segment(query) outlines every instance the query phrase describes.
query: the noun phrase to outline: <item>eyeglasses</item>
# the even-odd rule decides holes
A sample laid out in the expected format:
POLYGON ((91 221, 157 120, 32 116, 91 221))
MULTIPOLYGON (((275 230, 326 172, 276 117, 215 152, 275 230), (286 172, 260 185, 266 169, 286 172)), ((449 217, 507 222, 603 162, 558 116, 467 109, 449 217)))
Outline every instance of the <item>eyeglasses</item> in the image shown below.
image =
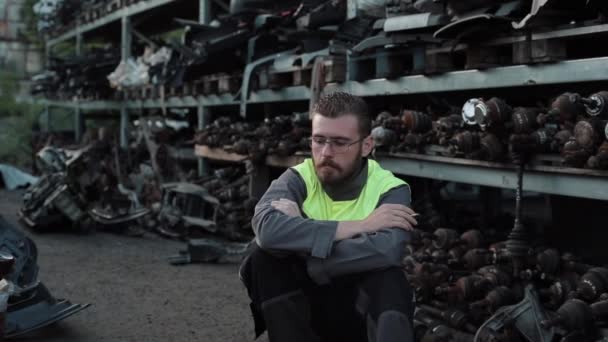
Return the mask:
POLYGON ((335 140, 328 138, 316 136, 309 138, 309 143, 312 149, 322 149, 326 145, 328 145, 334 153, 338 154, 345 153, 349 150, 349 147, 360 142, 366 138, 364 138, 351 142, 347 140, 338 139, 340 140, 335 140))

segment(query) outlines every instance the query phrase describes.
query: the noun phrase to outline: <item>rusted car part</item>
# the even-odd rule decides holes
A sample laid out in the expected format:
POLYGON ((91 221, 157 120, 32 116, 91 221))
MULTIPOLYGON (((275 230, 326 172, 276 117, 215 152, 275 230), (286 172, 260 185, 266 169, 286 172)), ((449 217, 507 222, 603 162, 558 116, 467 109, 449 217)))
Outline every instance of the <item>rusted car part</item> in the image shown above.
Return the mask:
POLYGON ((0 216, 0 250, 3 254, 14 258, 14 263, 4 278, 9 284, 9 296, 6 320, 6 324, 4 328, 5 337, 14 337, 40 328, 66 318, 90 306, 90 304, 74 304, 67 300, 54 298, 43 284, 38 280, 37 251, 34 242, 12 226, 0 216))
POLYGON ((213 239, 192 239, 188 241, 186 250, 180 250, 178 255, 169 258, 169 262, 174 265, 179 265, 193 263, 214 263, 239 262, 248 254, 250 243, 244 243, 213 239))
POLYGON ((86 208, 86 204, 81 197, 74 193, 65 181, 66 176, 65 173, 53 173, 42 177, 39 182, 28 189, 23 198, 23 205, 19 213, 20 219, 31 228, 43 228, 59 222, 64 218, 76 226, 87 218, 86 208))
POLYGON ((159 214, 159 224, 155 227, 159 233, 172 237, 183 237, 190 236, 193 230, 197 229, 211 233, 216 233, 218 229, 216 222, 220 202, 217 198, 213 196, 204 188, 195 184, 187 183, 168 183, 161 186, 162 194, 161 208, 159 214))

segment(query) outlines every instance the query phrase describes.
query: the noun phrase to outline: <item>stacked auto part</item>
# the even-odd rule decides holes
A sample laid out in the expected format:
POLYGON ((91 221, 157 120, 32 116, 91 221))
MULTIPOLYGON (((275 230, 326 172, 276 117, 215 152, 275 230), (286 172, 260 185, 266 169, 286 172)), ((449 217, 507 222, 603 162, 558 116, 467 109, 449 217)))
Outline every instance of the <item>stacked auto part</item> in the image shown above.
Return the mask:
POLYGON ((215 148, 221 148, 234 153, 247 156, 255 163, 262 161, 266 155, 273 155, 284 157, 292 155, 296 152, 309 150, 310 122, 307 113, 295 113, 291 115, 282 115, 269 118, 258 124, 239 121, 234 121, 228 117, 218 118, 206 128, 198 132, 195 137, 195 143, 215 148))
POLYGON ((404 152, 436 155, 492 161, 512 161, 512 153, 521 153, 541 158, 561 154, 561 164, 568 167, 606 169, 606 142, 608 138, 608 119, 605 103, 608 98, 605 91, 601 91, 585 97, 575 93, 564 93, 549 102, 547 107, 512 107, 504 100, 494 97, 487 100, 478 98, 471 99, 464 104, 461 115, 448 113, 433 120, 433 115, 418 111, 402 110, 400 115, 393 115, 387 112, 379 113, 374 122, 372 134, 379 150, 398 154, 404 152))
POLYGON ((54 58, 50 60, 49 69, 40 74, 33 76, 32 80, 33 84, 30 90, 32 94, 44 94, 47 98, 66 99, 78 98, 93 100, 111 98, 112 92, 107 81, 106 77, 113 69, 119 63, 120 57, 113 48, 109 47, 107 48, 94 50, 84 55, 67 58, 54 58))
POLYGON ((608 269, 585 264, 568 253, 561 254, 557 250, 540 246, 528 249, 523 267, 514 273, 514 258, 508 249, 506 241, 499 241, 474 229, 460 233, 452 229, 440 228, 431 233, 418 230, 409 248, 410 253, 404 261, 409 280, 415 289, 418 307, 415 319, 417 338, 426 341, 513 341, 517 340, 542 341, 552 341, 553 336, 560 336, 568 340, 575 338, 581 341, 594 341, 603 338, 601 326, 605 325, 605 298, 601 296, 608 287, 608 269), (537 309, 526 311, 525 307, 533 307, 537 309))

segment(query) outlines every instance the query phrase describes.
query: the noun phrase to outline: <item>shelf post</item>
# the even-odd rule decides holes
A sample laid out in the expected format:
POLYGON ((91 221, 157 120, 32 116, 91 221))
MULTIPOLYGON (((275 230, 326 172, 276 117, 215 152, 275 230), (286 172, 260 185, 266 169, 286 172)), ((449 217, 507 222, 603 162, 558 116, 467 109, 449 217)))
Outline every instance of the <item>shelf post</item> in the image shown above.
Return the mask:
MULTIPOLYGON (((200 130, 204 129, 207 123, 208 118, 209 114, 209 109, 199 102, 197 108, 197 129, 200 130)), ((203 176, 208 172, 208 166, 206 160, 200 157, 198 159, 198 175, 203 176)))
POLYGON ((356 17, 357 15, 357 0, 348 0, 347 3, 347 19, 351 19, 356 17))
POLYGON ((80 108, 79 104, 77 104, 74 109, 74 132, 75 142, 77 143, 81 140, 85 126, 83 113, 82 112, 80 108))
POLYGON ((78 56, 82 55, 83 33, 78 30, 76 34, 76 55, 78 56))
POLYGON ((211 1, 209 0, 199 0, 199 22, 202 24, 208 24, 210 23, 212 19, 211 12, 211 1))
POLYGON ((131 55, 131 44, 132 38, 131 25, 131 21, 130 17, 125 15, 121 19, 121 60, 126 61, 131 55))
POLYGON ((50 132, 52 127, 51 118, 51 112, 50 107, 47 103, 46 105, 45 103, 44 110, 45 118, 44 116, 45 121, 46 131, 49 132, 50 132))
POLYGON ((120 147, 124 149, 128 147, 128 130, 129 118, 129 114, 125 105, 123 104, 120 111, 121 114, 120 119, 120 147))

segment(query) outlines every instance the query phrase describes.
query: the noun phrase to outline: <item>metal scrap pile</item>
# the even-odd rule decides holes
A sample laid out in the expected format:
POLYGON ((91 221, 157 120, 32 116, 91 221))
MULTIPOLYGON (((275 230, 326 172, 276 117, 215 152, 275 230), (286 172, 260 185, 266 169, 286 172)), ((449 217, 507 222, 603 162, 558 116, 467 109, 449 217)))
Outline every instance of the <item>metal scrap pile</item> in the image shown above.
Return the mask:
POLYGON ((608 93, 602 91, 586 97, 573 93, 565 93, 552 100, 547 107, 512 107, 503 100, 495 97, 487 100, 476 98, 467 101, 463 107, 461 115, 455 114, 441 116, 403 109, 400 115, 394 116, 387 112, 380 113, 374 122, 373 135, 380 150, 392 152, 409 152, 441 155, 491 161, 506 161, 514 154, 561 154, 561 163, 566 166, 600 169, 608 169, 608 108, 606 104, 608 93))
POLYGON ((20 213, 23 222, 39 230, 72 225, 76 229, 88 231, 94 228, 119 231, 129 234, 142 234, 145 229, 175 238, 189 238, 211 233, 231 240, 248 241, 252 236, 250 221, 256 200, 249 195, 249 174, 242 168, 218 169, 210 176, 198 180, 192 171, 186 172, 179 165, 176 145, 188 135, 178 128, 189 123, 155 117, 145 117, 135 121, 136 128, 128 149, 119 149, 117 137, 104 129, 99 130, 98 137, 86 136, 84 147, 74 150, 46 147, 37 153, 38 164, 43 173, 39 181, 27 190, 24 196, 24 203, 20 213))
POLYGON ((297 151, 309 151, 308 139, 311 131, 311 124, 308 113, 295 113, 291 115, 282 115, 266 119, 258 124, 241 121, 236 121, 228 117, 221 117, 195 135, 195 143, 212 147, 222 148, 229 152, 245 155, 254 163, 262 162, 267 155, 276 155, 282 157, 293 155, 297 151))
POLYGON ((604 1, 592 1, 572 2, 556 0, 468 0, 407 0, 375 1, 358 1, 360 11, 368 16, 360 16, 346 23, 338 34, 336 39, 351 52, 349 60, 349 80, 361 81, 376 78, 391 78, 411 74, 439 73, 454 70, 484 68, 506 65, 549 62, 573 58, 570 50, 577 50, 594 58, 593 52, 586 51, 582 42, 566 42, 561 39, 521 41, 508 39, 525 36, 527 31, 553 29, 574 23, 579 26, 592 25, 603 21, 608 11, 604 1), (499 38, 507 38, 500 43, 499 38), (380 10, 383 3, 385 11, 380 10))
POLYGON ((518 243, 510 239, 502 241, 476 230, 468 230, 461 233, 451 229, 441 228, 431 232, 417 231, 409 248, 409 254, 404 261, 409 279, 416 294, 418 309, 415 316, 415 329, 418 341, 553 341, 559 338, 563 341, 596 341, 606 338, 608 296, 604 293, 608 290, 608 269, 583 263, 570 253, 560 253, 556 250, 539 245, 533 248, 527 246, 519 256, 513 252, 518 243))
MULTIPOLYGON (((199 93, 235 92, 242 86, 246 95, 248 87, 259 86, 260 82, 254 78, 252 72, 256 69, 270 64, 277 58, 287 55, 302 54, 302 57, 275 64, 275 68, 292 69, 295 63, 304 63, 309 66, 317 55, 326 53, 316 52, 326 49, 335 32, 335 26, 343 21, 346 15, 346 1, 334 1, 328 2, 316 0, 303 2, 297 1, 284 1, 279 3, 272 1, 234 1, 229 15, 217 18, 209 26, 186 20, 175 19, 176 23, 184 28, 183 44, 152 39, 136 32, 134 36, 155 50, 162 49, 172 51, 168 59, 156 64, 152 63, 138 64, 134 61, 126 61, 120 65, 115 61, 112 69, 118 69, 110 78, 113 84, 121 84, 116 79, 124 81, 123 85, 147 84, 146 79, 154 80, 151 84, 172 87, 192 86, 199 93), (150 75, 142 81, 143 67, 150 75), (222 86, 224 82, 232 83, 230 87, 222 86), (203 77, 212 74, 217 75, 210 79, 203 77), (234 79, 230 79, 229 75, 233 75, 234 79)), ((111 7, 117 1, 105 1, 83 8, 83 12, 94 11, 98 7, 111 7)), ((107 70, 106 77, 112 70, 107 70)))
MULTIPOLYGON (((391 78, 410 74, 431 73, 505 65, 547 62, 574 58, 597 57, 597 52, 569 44, 584 44, 584 40, 543 40, 530 42, 518 40, 492 44, 489 39, 522 37, 522 31, 551 28, 576 22, 587 25, 602 21, 608 10, 603 1, 569 2, 554 0, 477 0, 473 1, 437 0, 362 0, 356 1, 357 17, 346 21, 346 0, 324 1, 260 1, 232 0, 229 15, 220 17, 205 25, 187 20, 175 19, 176 23, 184 28, 183 44, 148 38, 139 33, 134 36, 154 50, 163 49, 172 51, 169 59, 157 64, 115 61, 116 74, 110 77, 114 83, 119 76, 127 85, 150 84, 175 88, 177 96, 221 93, 240 94, 241 101, 246 103, 250 90, 302 85, 321 86, 327 82, 343 82, 346 77, 346 56, 348 51, 348 79, 358 81, 376 78, 391 78), (582 55, 569 56, 570 49, 582 55), (312 68, 317 60, 322 61, 318 68, 312 68), (470 44, 463 47, 456 43, 470 44)), ((89 6, 83 6, 83 15, 90 12, 83 21, 92 20, 131 3, 127 1, 95 1, 89 6)), ((68 6, 68 0, 39 6, 41 18, 51 18, 59 6, 68 6)), ((102 94, 107 99, 111 94, 102 94)))
POLYGON ((49 69, 39 74, 32 77, 32 85, 30 90, 32 94, 44 94, 44 96, 49 98, 66 99, 78 98, 83 99, 94 100, 108 98, 112 95, 112 91, 107 81, 106 76, 113 70, 120 60, 120 56, 114 48, 110 47, 93 50, 81 56, 77 56, 69 58, 51 58, 50 61, 49 69))
POLYGON ((94 2, 95 1, 63 0, 39 0, 33 7, 34 12, 38 17, 38 31, 42 33, 50 33, 52 32, 59 33, 74 25, 74 14, 80 12, 81 8, 94 2))
MULTIPOLYGON (((115 227, 130 228, 141 218, 148 214, 149 210, 143 206, 133 190, 128 189, 123 185, 120 168, 125 171, 126 164, 117 150, 111 141, 100 139, 78 150, 72 151, 48 147, 41 150, 37 155, 43 174, 38 182, 28 189, 24 196, 24 203, 20 213, 23 222, 36 229, 46 229, 63 225, 69 223, 76 229, 87 231, 102 225, 115 227)), ((146 188, 142 180, 141 190, 146 188)), ((143 174, 141 179, 147 179, 143 174)))

